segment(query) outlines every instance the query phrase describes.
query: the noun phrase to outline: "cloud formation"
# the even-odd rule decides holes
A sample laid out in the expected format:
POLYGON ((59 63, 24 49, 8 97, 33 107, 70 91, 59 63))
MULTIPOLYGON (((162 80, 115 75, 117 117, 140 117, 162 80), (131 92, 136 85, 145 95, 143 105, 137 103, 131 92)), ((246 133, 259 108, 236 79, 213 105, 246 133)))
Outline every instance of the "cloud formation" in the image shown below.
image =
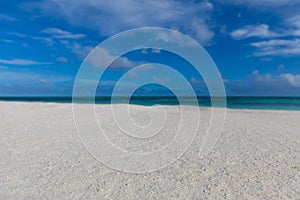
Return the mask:
POLYGON ((62 57, 58 57, 56 60, 56 61, 64 63, 68 63, 68 59, 64 57, 60 56, 62 57))
POLYGON ((227 83, 226 84, 227 95, 240 95, 245 96, 243 95, 252 96, 279 96, 283 95, 294 96, 299 96, 300 92, 300 74, 283 73, 276 75, 266 74, 262 74, 257 70, 256 70, 249 74, 245 80, 232 80, 227 83))
POLYGON ((272 55, 279 56, 293 56, 300 55, 300 39, 276 39, 272 40, 264 41, 250 43, 250 46, 256 47, 258 49, 257 50, 254 54, 254 55, 259 56, 274 56, 272 55))
POLYGON ((243 39, 251 37, 266 38, 271 38, 281 36, 282 34, 274 32, 270 30, 269 31, 269 26, 266 24, 262 24, 258 25, 249 25, 233 31, 229 34, 235 39, 243 39))
POLYGON ((271 20, 270 24, 265 23, 255 24, 249 24, 245 26, 234 29, 230 34, 231 37, 236 40, 240 40, 249 38, 254 39, 263 39, 263 41, 253 42, 249 45, 256 48, 255 52, 252 54, 255 56, 269 56, 273 55, 278 56, 295 56, 300 55, 299 43, 298 39, 300 35, 300 18, 299 11, 300 1, 294 0, 267 0, 263 1, 257 0, 250 0, 238 1, 230 0, 225 2, 227 4, 231 4, 245 7, 253 9, 253 12, 261 12, 265 14, 270 14, 276 21, 275 25, 271 20))
POLYGON ((217 0, 221 3, 226 4, 230 4, 244 6, 250 8, 254 8, 260 10, 272 12, 282 13, 286 9, 291 8, 289 9, 294 8, 298 5, 300 5, 300 2, 297 0, 254 0, 225 0, 227 1, 221 0, 217 0), (275 9, 276 7, 276 10, 266 10, 269 9, 275 9))
POLYGON ((88 61, 95 67, 104 69, 109 66, 110 69, 127 69, 132 68, 138 65, 142 64, 142 62, 137 62, 129 60, 127 57, 119 57, 112 55, 105 49, 98 47, 96 47, 93 51, 95 52, 88 57, 88 61))
POLYGON ((11 21, 11 22, 15 21, 19 21, 17 19, 8 15, 0 14, 0 20, 11 21))
POLYGON ((74 34, 70 32, 62 30, 58 28, 47 28, 42 31, 43 33, 50 34, 53 38, 66 39, 79 39, 85 37, 85 35, 83 34, 74 34))
POLYGON ((295 74, 285 73, 273 76, 270 74, 260 74, 258 70, 254 71, 253 71, 251 75, 249 77, 249 85, 259 85, 260 87, 267 88, 285 88, 287 89, 292 87, 300 89, 300 74, 295 74))
POLYGON ((15 65, 39 65, 50 64, 47 62, 41 62, 32 60, 22 59, 13 59, 9 60, 5 59, 0 59, 0 63, 4 64, 15 65))
MULTIPOLYGON (((194 37, 201 43, 205 43, 210 41, 214 34, 208 24, 213 7, 213 5, 207 1, 200 2, 192 1, 185 1, 169 0, 163 1, 159 0, 145 1, 128 0, 118 1, 90 1, 80 0, 76 1, 70 0, 61 0, 59 1, 44 1, 40 3, 29 3, 26 7, 38 7, 43 14, 53 15, 54 14, 64 18, 66 20, 71 24, 76 26, 85 27, 90 29, 99 31, 101 35, 108 36, 126 30, 133 28, 149 26, 155 26, 178 29, 194 37)), ((58 30, 50 30, 54 32, 58 30)))

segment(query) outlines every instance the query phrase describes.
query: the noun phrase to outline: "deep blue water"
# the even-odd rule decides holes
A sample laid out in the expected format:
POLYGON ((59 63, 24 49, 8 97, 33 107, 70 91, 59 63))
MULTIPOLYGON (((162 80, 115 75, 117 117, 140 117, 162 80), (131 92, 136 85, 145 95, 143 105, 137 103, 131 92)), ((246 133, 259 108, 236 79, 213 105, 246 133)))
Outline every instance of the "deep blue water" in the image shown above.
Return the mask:
MULTIPOLYGON (((284 110, 300 110, 300 97, 227 97, 227 108, 246 109, 261 109, 284 110)), ((178 101, 176 97, 131 97, 130 99, 123 97, 119 97, 115 103, 127 103, 129 99, 130 104, 145 105, 152 105, 156 104, 165 105, 179 105, 178 101)), ((72 103, 72 97, 0 97, 0 101, 11 101, 34 102, 47 102, 68 103, 72 103)), ((211 102, 210 97, 197 97, 198 103, 197 105, 202 106, 211 106, 211 102)), ((111 102, 110 97, 96 97, 96 104, 110 104, 111 102)), ((187 97, 183 97, 184 103, 182 104, 192 105, 191 98, 187 97)), ((90 102, 85 98, 81 98, 78 100, 82 103, 90 102)))

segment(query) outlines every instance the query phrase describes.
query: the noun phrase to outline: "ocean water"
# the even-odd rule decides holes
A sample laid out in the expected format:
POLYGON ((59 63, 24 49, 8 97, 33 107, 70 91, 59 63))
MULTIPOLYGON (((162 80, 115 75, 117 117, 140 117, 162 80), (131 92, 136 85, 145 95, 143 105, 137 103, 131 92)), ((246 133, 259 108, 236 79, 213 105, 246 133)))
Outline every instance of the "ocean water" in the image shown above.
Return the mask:
MULTIPOLYGON (((300 110, 300 97, 227 97, 227 107, 235 109, 255 109, 278 110, 300 110)), ((114 103, 125 103, 129 102, 130 104, 145 105, 149 106, 158 104, 159 105, 177 105, 180 103, 176 97, 148 97, 150 96, 143 97, 137 96, 129 98, 123 97, 118 97, 114 103)), ((0 97, 0 101, 11 101, 34 102, 45 102, 68 103, 72 103, 72 97, 0 97)), ((208 107, 211 106, 211 101, 210 97, 198 97, 195 105, 190 97, 182 97, 183 101, 183 104, 188 105, 200 106, 204 106, 208 107)), ((95 97, 95 104, 111 104, 111 98, 109 97, 95 97)), ((82 103, 87 103, 92 102, 87 98, 80 98, 76 101, 82 103)))

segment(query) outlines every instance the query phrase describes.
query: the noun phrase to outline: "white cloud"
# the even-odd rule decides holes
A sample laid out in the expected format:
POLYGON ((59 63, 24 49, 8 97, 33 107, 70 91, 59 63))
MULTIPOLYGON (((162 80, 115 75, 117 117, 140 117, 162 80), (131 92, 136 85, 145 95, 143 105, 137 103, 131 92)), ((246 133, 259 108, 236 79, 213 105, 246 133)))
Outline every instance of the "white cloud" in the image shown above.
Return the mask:
MULTIPOLYGON (((148 71, 154 68, 153 65, 149 64, 144 64, 146 65, 139 66, 138 70, 137 68, 136 71, 148 71)), ((142 64, 144 63, 140 63, 138 64, 142 64)))
POLYGON ((182 35, 180 32, 172 31, 158 31, 160 32, 156 32, 156 36, 155 40, 160 41, 168 42, 179 45, 180 46, 185 46, 183 47, 190 46, 197 46, 197 43, 191 40, 187 37, 182 35))
POLYGON ((284 70, 286 68, 285 65, 281 64, 276 68, 279 70, 284 70))
POLYGON ((269 26, 266 24, 261 24, 259 25, 249 25, 233 31, 229 34, 235 39, 243 39, 251 37, 267 38, 271 38, 281 36, 282 34, 274 32, 269 30, 269 26))
POLYGON ((160 53, 161 51, 161 49, 157 48, 143 48, 141 52, 143 54, 156 53, 160 53))
POLYGON ((300 55, 300 39, 297 38, 300 36, 300 17, 297 17, 297 19, 293 18, 290 19, 286 21, 285 20, 287 28, 284 30, 278 31, 271 31, 268 25, 264 24, 258 25, 245 26, 230 33, 231 36, 235 39, 244 39, 252 37, 259 38, 270 39, 257 42, 253 42, 248 45, 257 48, 253 54, 255 56, 295 56, 300 55), (274 39, 279 38, 281 39, 274 39))
POLYGON ((99 31, 101 35, 108 36, 132 28, 150 26, 154 26, 178 29, 196 38, 199 42, 204 43, 209 42, 213 35, 213 33, 210 29, 208 23, 213 7, 211 3, 207 1, 200 2, 194 1, 183 1, 171 0, 163 1, 159 0, 143 1, 138 0, 108 1, 89 1, 81 0, 75 1, 71 0, 49 1, 46 0, 41 3, 27 3, 27 7, 37 6, 43 14, 54 15, 52 14, 65 18, 70 24, 87 28, 99 31))
POLYGON ((154 76, 153 79, 153 81, 159 83, 163 84, 169 82, 170 80, 168 77, 164 78, 159 78, 156 76, 154 76))
POLYGON ((300 75, 290 74, 283 74, 279 75, 279 78, 284 80, 288 82, 291 86, 298 87, 300 88, 300 75))
POLYGON ((25 84, 47 83, 55 83, 69 81, 71 80, 71 78, 66 76, 59 75, 55 75, 43 74, 35 72, 29 71, 23 71, 19 70, 17 71, 7 70, 5 71, 0 73, 0 84, 5 83, 10 83, 12 82, 13 84, 21 82, 25 84))
POLYGON ((11 21, 17 21, 17 19, 8 15, 0 14, 0 20, 11 21))
POLYGON ((258 47, 264 47, 281 46, 290 46, 295 44, 299 44, 300 40, 298 39, 291 40, 281 39, 273 39, 275 40, 262 41, 258 42, 250 43, 251 46, 258 47))
POLYGON ((277 18, 278 22, 276 22, 276 26, 270 28, 267 24, 252 25, 250 24, 247 26, 239 28, 231 32, 231 36, 235 39, 242 39, 252 37, 264 38, 287 37, 291 37, 300 36, 300 18, 299 11, 300 1, 296 0, 263 0, 265 1, 257 0, 245 0, 241 1, 231 0, 226 1, 220 1, 220 3, 230 4, 237 5, 246 6, 244 7, 255 9, 254 13, 255 12, 261 12, 265 15, 271 14, 273 18, 277 18))
POLYGON ((205 84, 204 80, 203 79, 199 80, 198 81, 195 77, 191 77, 190 82, 195 85, 200 84, 205 84))
POLYGON ((160 53, 161 51, 161 49, 157 48, 151 48, 153 54, 154 53, 160 53))
POLYGON ((93 54, 88 57, 88 61, 90 61, 93 65, 95 67, 100 68, 104 68, 108 66, 108 64, 111 69, 132 68, 143 63, 139 62, 130 61, 128 58, 124 57, 117 57, 112 55, 105 49, 98 47, 97 47, 93 50, 93 54), (109 64, 113 61, 114 61, 110 66, 109 64))
POLYGON ((11 32, 8 34, 12 35, 17 36, 17 37, 22 38, 26 37, 26 35, 19 33, 15 32, 11 32))
POLYGON ((138 78, 138 74, 131 72, 129 72, 128 75, 129 78, 134 78, 132 79, 137 78, 138 78))
POLYGON ((298 14, 293 16, 292 16, 288 18, 285 20, 286 24, 290 24, 288 25, 296 27, 300 28, 300 15, 298 14))
POLYGON ((300 36, 300 16, 298 13, 297 15, 289 17, 289 18, 285 20, 285 23, 289 28, 290 29, 289 32, 290 35, 299 36, 300 36))
POLYGON ((276 87, 283 87, 281 88, 288 87, 293 87, 300 88, 300 74, 296 74, 286 73, 273 76, 270 74, 260 74, 259 71, 255 70, 250 76, 250 85, 253 84, 258 84, 262 86, 270 85, 276 87))
POLYGON ((286 6, 294 6, 300 3, 299 2, 298 0, 260 0, 226 0, 228 1, 219 0, 220 3, 230 4, 241 5, 249 7, 252 7, 260 9, 270 8, 286 6))
POLYGON ((189 26, 187 26, 184 30, 187 34, 193 37, 195 37, 195 39, 198 39, 201 43, 202 41, 209 42, 214 35, 214 33, 205 23, 202 19, 194 19, 189 26))
POLYGON ((284 56, 291 56, 300 55, 300 39, 273 39, 275 40, 262 41, 258 42, 250 43, 250 46, 256 47, 257 49, 255 53, 253 54, 256 56, 267 56, 271 55, 284 56))
POLYGON ((253 71, 250 77, 251 78, 253 82, 268 82, 272 81, 272 76, 269 74, 260 74, 258 70, 254 70, 256 71, 253 71))
POLYGON ((6 39, 2 39, 0 40, 6 43, 14 43, 15 41, 14 40, 6 39))
POLYGON ((54 42, 52 38, 48 37, 32 37, 32 39, 37 40, 39 40, 45 42, 47 45, 52 46, 54 45, 54 42))
POLYGON ((72 42, 68 40, 60 40, 60 43, 64 45, 65 47, 69 49, 79 57, 79 59, 83 60, 93 48, 92 46, 87 45, 83 45, 77 42, 73 42, 72 40, 72 42))
POLYGON ((240 80, 232 80, 226 84, 226 88, 227 94, 231 95, 235 95, 260 96, 290 96, 292 95, 299 96, 300 92, 300 74, 282 73, 277 75, 267 74, 261 74, 257 69, 248 75, 246 79, 240 80))
POLYGON ((40 62, 31 60, 21 59, 14 59, 8 60, 4 59, 0 59, 0 63, 14 65, 36 65, 51 64, 47 62, 40 62))
POLYGON ((62 30, 58 28, 48 28, 46 29, 45 29, 41 32, 46 33, 52 35, 53 38, 66 39, 79 39, 85 37, 85 35, 83 34, 74 34, 70 32, 62 30))
POLYGON ((268 25, 267 24, 253 25, 249 25, 235 30, 230 33, 231 37, 237 40, 242 39, 251 38, 249 37, 264 38, 274 38, 278 37, 295 36, 300 36, 300 16, 297 20, 293 18, 286 21, 285 22, 287 27, 286 27, 282 30, 271 31, 268 25))
POLYGON ((56 61, 64 63, 68 63, 68 59, 64 57, 58 57, 56 60, 56 61))

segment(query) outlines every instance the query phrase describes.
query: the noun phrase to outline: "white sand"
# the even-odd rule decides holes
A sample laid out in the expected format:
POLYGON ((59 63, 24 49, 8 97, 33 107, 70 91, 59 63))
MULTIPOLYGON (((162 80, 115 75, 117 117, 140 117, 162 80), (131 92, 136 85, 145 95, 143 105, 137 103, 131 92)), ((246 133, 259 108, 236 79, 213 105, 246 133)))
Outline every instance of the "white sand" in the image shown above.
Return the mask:
MULTIPOLYGON (((216 146, 206 158, 199 159, 199 143, 201 139, 201 131, 204 126, 200 128, 199 135, 185 154, 174 163, 161 170, 149 173, 139 174, 125 173, 113 170, 94 159, 81 143, 74 127, 71 104, 38 103, 0 102, 0 199, 300 199, 300 111, 294 111, 232 110, 228 110, 224 128, 216 146)), ((108 105, 100 105, 97 109, 104 117, 108 105)), ((205 116, 209 116, 209 109, 203 107, 200 112, 205 116)), ((178 110, 177 106, 164 108, 172 112, 178 110)), ((172 123, 166 129, 172 133, 172 123)), ((193 109, 187 107, 192 116, 193 109)), ((138 118, 139 112, 134 115, 138 118)), ((143 119, 139 123, 144 124, 143 119)), ((204 118, 202 123, 206 123, 204 118)))

